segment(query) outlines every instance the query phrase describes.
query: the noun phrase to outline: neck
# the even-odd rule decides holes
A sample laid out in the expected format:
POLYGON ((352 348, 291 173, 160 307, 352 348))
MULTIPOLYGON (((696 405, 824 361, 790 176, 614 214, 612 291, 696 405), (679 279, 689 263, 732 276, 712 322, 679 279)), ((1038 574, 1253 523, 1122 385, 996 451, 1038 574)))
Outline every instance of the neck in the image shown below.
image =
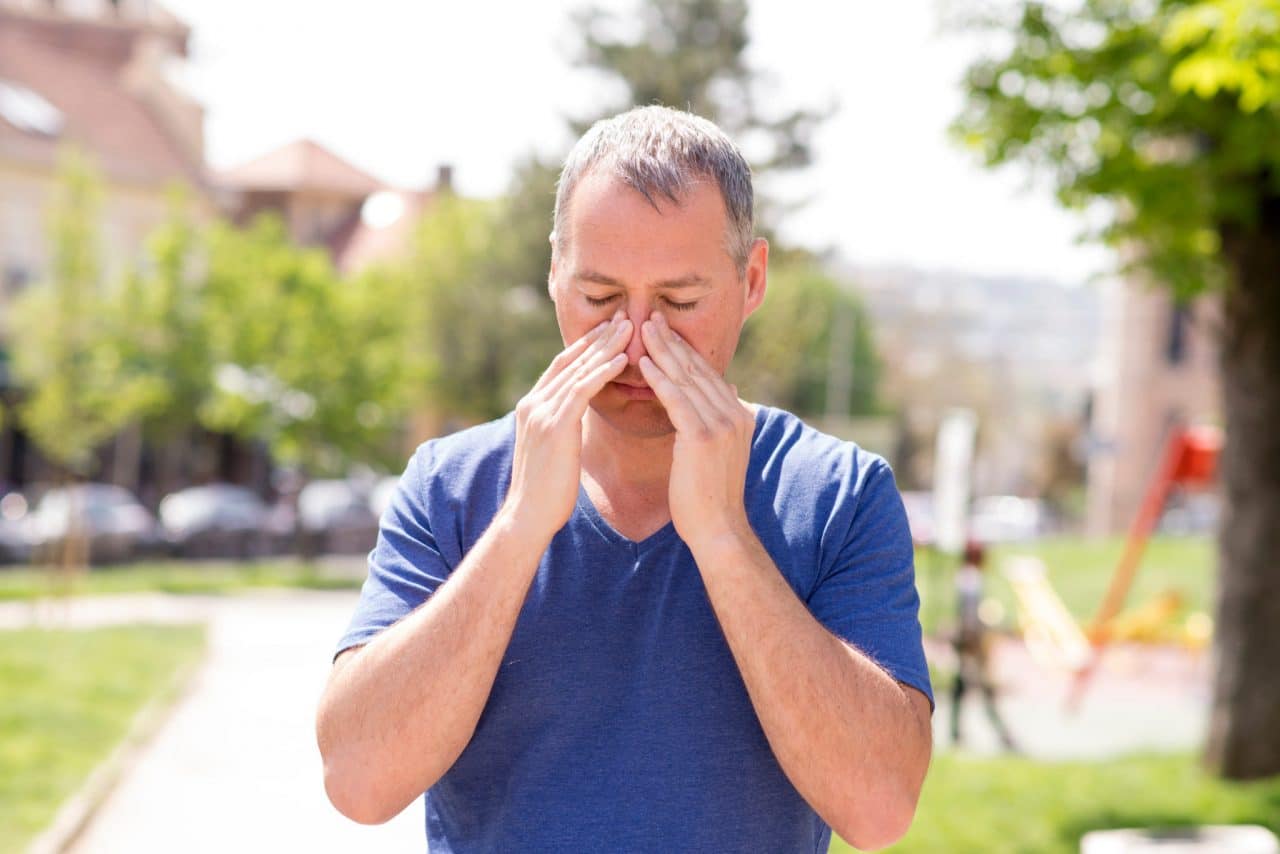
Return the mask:
POLYGON ((635 489, 661 488, 664 495, 669 479, 675 437, 674 432, 652 437, 639 437, 621 432, 607 423, 589 408, 583 426, 582 467, 595 482, 635 489))

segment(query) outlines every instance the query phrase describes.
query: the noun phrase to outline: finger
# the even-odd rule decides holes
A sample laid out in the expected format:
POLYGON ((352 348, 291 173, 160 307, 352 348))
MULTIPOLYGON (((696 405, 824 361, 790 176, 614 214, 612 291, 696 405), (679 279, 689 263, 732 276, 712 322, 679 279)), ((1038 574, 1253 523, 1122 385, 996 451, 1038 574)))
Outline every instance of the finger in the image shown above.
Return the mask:
POLYGON ((702 355, 671 327, 664 316, 655 312, 653 320, 657 337, 681 366, 692 382, 708 402, 724 415, 733 416, 738 405, 736 395, 730 391, 730 386, 702 355))
POLYGON ((564 370, 584 353, 590 346, 598 341, 618 318, 618 313, 610 320, 602 322, 570 344, 555 357, 533 387, 534 390, 542 389, 555 380, 564 370))
POLYGON ((703 432, 708 428, 694 403, 690 400, 685 388, 677 384, 664 372, 650 356, 646 355, 641 357, 638 364, 647 384, 652 388, 656 396, 665 409, 671 422, 678 432, 697 433, 703 432))
POLYGON ((557 409, 557 416, 580 421, 584 415, 591 399, 601 391, 607 383, 621 374, 627 363, 626 353, 619 352, 611 358, 589 370, 582 372, 563 394, 563 399, 557 409))
POLYGON ((625 348, 631 332, 631 321, 623 317, 619 320, 616 316, 608 330, 572 363, 560 372, 558 376, 545 386, 542 392, 546 399, 555 399, 563 393, 564 389, 584 373, 592 370, 601 363, 610 359, 625 348))
MULTIPOLYGON (((709 424, 721 414, 718 406, 709 399, 706 392, 695 379, 686 358, 677 352, 670 337, 662 333, 661 328, 654 318, 644 323, 642 328, 646 349, 654 361, 670 381, 679 387, 689 401, 699 412, 704 423, 709 424)), ((655 313, 655 318, 661 316, 655 313)))

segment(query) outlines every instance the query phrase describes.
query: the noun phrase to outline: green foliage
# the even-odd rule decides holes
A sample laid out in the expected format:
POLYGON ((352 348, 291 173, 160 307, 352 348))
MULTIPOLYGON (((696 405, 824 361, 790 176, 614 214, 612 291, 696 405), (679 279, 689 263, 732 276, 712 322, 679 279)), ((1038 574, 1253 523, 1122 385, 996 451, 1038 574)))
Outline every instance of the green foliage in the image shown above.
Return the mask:
POLYGON ((20 419, 34 441, 49 457, 72 470, 85 474, 91 466, 93 449, 123 425, 126 416, 110 380, 118 371, 118 354, 102 344, 101 318, 104 300, 101 279, 99 223, 101 204, 101 181, 93 164, 72 149, 61 153, 59 182, 48 225, 52 260, 48 280, 23 292, 13 307, 12 340, 14 373, 19 383, 32 391, 20 409, 20 419))
POLYGON ((148 236, 143 263, 127 273, 122 284, 102 306, 100 346, 110 352, 114 375, 104 378, 115 400, 115 423, 140 422, 149 438, 161 442, 171 440, 195 424, 197 410, 207 396, 211 372, 203 298, 203 284, 198 270, 199 233, 191 218, 187 190, 176 186, 169 193, 169 217, 148 236))
POLYGON ((1022 3, 1011 14, 996 14, 972 23, 1005 31, 1013 40, 1007 53, 974 63, 966 76, 967 104, 953 126, 960 139, 977 150, 988 165, 1019 161, 1050 175, 1064 204, 1079 208, 1103 201, 1112 211, 1109 224, 1095 235, 1130 252, 1129 269, 1142 268, 1183 298, 1224 282, 1220 254, 1223 228, 1252 225, 1264 199, 1280 191, 1280 42, 1280 3, 1275 0, 1155 0, 1146 4, 1117 0, 1085 0, 1075 8, 1039 2, 1022 3))
POLYGON ((528 224, 522 229, 510 201, 480 202, 447 195, 438 198, 415 228, 410 254, 403 263, 369 273, 359 288, 370 295, 374 313, 392 319, 391 340, 401 341, 402 381, 413 406, 424 406, 435 413, 470 420, 495 418, 509 410, 550 360, 559 344, 545 289, 546 267, 537 272, 532 260, 541 257, 528 239, 528 224))
POLYGON ((383 344, 394 328, 382 321, 382 312, 398 308, 375 303, 338 277, 323 249, 299 249, 290 243, 280 220, 270 215, 258 218, 247 230, 216 223, 208 233, 204 306, 213 375, 213 390, 200 409, 200 418, 207 427, 265 441, 280 462, 302 467, 313 473, 339 474, 357 457, 389 463, 399 456, 387 447, 403 408, 398 363, 383 344))
POLYGON ((730 374, 744 396, 804 414, 856 415, 874 412, 880 368, 871 334, 871 327, 862 305, 852 291, 826 274, 814 263, 801 260, 771 266, 765 303, 747 322, 730 374), (845 411, 835 412, 828 401, 828 390, 839 381, 840 368, 832 363, 838 359, 847 364, 850 383, 845 411))

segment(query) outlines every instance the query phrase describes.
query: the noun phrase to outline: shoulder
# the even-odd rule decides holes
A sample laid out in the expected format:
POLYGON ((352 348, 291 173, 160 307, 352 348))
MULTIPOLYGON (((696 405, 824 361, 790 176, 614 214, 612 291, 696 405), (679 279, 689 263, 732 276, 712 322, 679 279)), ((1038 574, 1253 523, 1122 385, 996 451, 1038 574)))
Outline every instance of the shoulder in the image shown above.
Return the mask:
POLYGON ((457 475, 509 461, 514 449, 514 415, 509 413, 501 418, 422 442, 414 452, 413 461, 424 475, 457 475))
POLYGON ((861 447, 856 442, 839 438, 823 432, 786 410, 760 405, 757 417, 757 431, 752 450, 752 468, 759 480, 774 483, 779 490, 795 491, 832 502, 847 503, 874 492, 883 492, 886 485, 896 494, 891 466, 884 458, 861 447))
POLYGON ((423 442, 416 449, 409 463, 409 478, 429 504, 438 506, 440 502, 474 502, 478 494, 504 491, 510 477, 511 460, 514 450, 515 426, 513 413, 502 418, 423 442))

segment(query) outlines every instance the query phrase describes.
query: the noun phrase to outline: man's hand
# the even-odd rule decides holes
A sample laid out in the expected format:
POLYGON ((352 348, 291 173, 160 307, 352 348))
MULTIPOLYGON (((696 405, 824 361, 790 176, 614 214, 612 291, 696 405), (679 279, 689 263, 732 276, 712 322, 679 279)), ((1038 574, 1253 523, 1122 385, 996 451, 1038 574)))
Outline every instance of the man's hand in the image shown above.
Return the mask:
POLYGON ((516 434, 511 485, 501 512, 517 528, 535 540, 550 540, 570 519, 579 493, 582 421, 590 400, 626 367, 625 347, 630 338, 632 324, 620 311, 609 321, 601 324, 562 351, 516 407, 516 434))
POLYGON ((669 489, 669 509, 677 531, 696 556, 702 545, 710 545, 725 537, 753 538, 744 504, 744 488, 755 421, 752 411, 737 397, 736 389, 725 381, 699 354, 672 329, 657 311, 642 325, 641 332, 648 356, 642 356, 638 364, 645 379, 663 405, 676 431, 669 489))

